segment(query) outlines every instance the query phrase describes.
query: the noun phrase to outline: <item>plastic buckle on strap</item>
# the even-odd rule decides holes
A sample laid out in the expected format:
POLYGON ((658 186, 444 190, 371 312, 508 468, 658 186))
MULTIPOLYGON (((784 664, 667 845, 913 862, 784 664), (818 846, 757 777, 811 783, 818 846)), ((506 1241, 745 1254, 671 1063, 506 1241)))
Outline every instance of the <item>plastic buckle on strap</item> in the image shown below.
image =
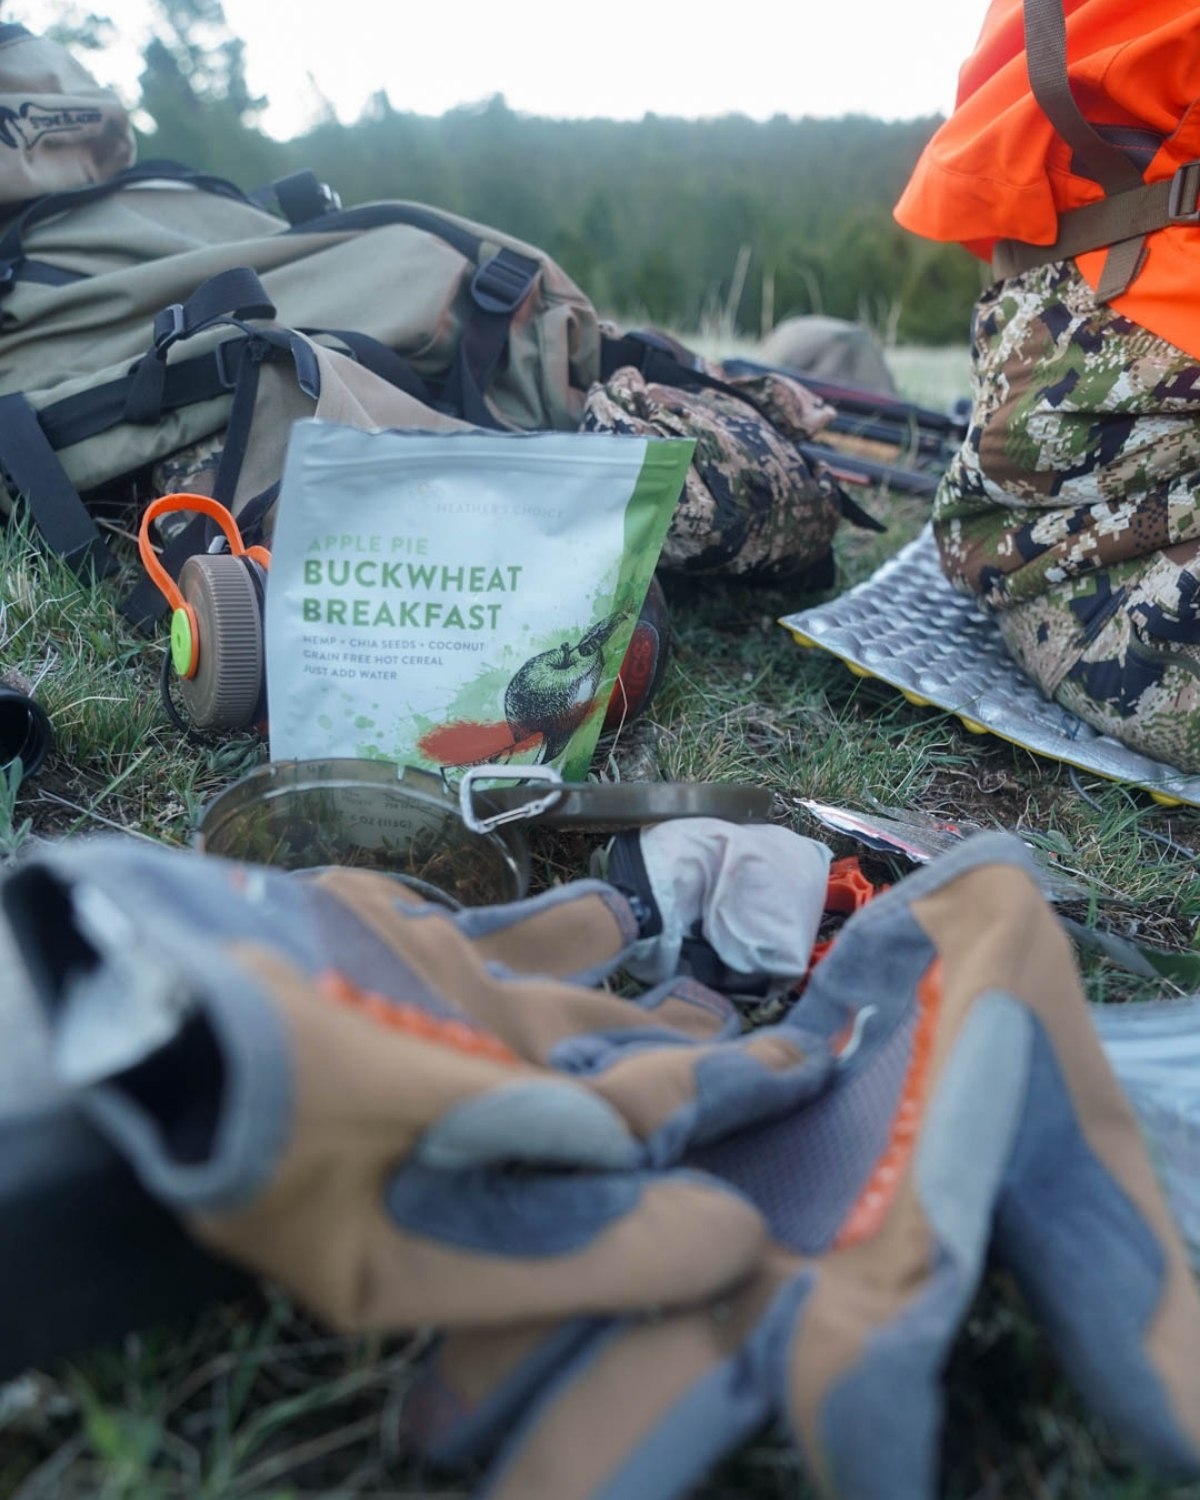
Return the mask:
POLYGON ((547 766, 516 766, 482 765, 472 767, 465 772, 459 786, 460 813, 465 826, 475 833, 484 834, 504 824, 535 818, 558 803, 564 793, 561 776, 555 768, 547 766), (475 811, 473 793, 476 782, 493 780, 541 782, 551 788, 547 794, 516 807, 488 816, 480 817, 475 811))
POLYGON ((155 317, 153 325, 153 344, 155 349, 161 350, 185 334, 187 325, 184 308, 181 303, 175 303, 161 310, 155 317))
POLYGON ((471 295, 475 303, 485 312, 506 315, 513 313, 525 299, 532 287, 540 268, 537 262, 504 248, 494 257, 476 271, 471 283, 471 295))
POLYGON ((236 390, 242 361, 249 341, 248 337, 229 338, 218 344, 213 352, 218 380, 225 390, 236 390))
POLYGON ((1200 224, 1200 159, 1194 159, 1178 167, 1171 180, 1168 198, 1168 210, 1169 222, 1173 224, 1200 224))

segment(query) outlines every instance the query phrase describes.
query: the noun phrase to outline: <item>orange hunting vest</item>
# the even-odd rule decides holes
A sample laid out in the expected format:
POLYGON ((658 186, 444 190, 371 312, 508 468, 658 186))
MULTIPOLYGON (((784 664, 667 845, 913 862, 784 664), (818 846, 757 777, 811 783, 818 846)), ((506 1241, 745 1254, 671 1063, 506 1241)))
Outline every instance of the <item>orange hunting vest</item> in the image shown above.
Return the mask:
MULTIPOLYGON (((1060 0, 1065 16, 1065 53, 1074 109, 1100 138, 1099 154, 1119 152, 1134 183, 1158 184, 1163 202, 1170 186, 1172 222, 1145 235, 1139 266, 1127 288, 1108 299, 1117 310, 1200 360, 1200 224, 1181 221, 1196 210, 1200 187, 1200 166, 1181 172, 1200 155, 1200 0, 1060 0)), ((1056 129, 1034 95, 1025 43, 1025 0, 991 0, 976 49, 960 71, 956 110, 929 142, 894 212, 899 224, 929 239, 958 242, 986 260, 999 259, 1011 241, 1025 246, 1052 246, 1068 221, 1059 216, 1106 198, 1085 145, 1073 148, 1056 129)), ((1099 287, 1109 251, 1095 249, 1074 255, 1081 272, 1093 287, 1099 287)))

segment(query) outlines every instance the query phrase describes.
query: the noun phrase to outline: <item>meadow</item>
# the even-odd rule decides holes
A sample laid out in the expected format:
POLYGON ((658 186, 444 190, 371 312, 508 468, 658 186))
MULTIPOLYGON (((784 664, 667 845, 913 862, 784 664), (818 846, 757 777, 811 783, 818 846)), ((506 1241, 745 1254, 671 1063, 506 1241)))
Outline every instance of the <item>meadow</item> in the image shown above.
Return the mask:
MULTIPOLYGON (((598 775, 751 782, 771 788, 776 820, 813 835, 801 798, 863 808, 877 802, 1014 830, 1097 893, 1074 913, 1082 922, 1110 921, 1124 934, 1182 949, 1200 925, 1200 882, 1161 838, 1189 848, 1200 846, 1200 812, 1162 807, 1115 784, 1082 779, 996 739, 971 737, 951 716, 913 706, 883 685, 854 677, 825 653, 802 651, 776 622, 809 601, 792 589, 707 583, 669 589, 677 648, 664 688, 646 718, 600 750, 598 775)), ((420 1341, 332 1339, 270 1286, 186 1325, 154 1329, 0 1388, 0 1495, 12 1500, 409 1500, 468 1495, 471 1481, 427 1474, 399 1447, 397 1419, 420 1341)), ((19 523, 0 531, 0 663, 11 679, 33 689, 56 725, 57 750, 37 779, 0 784, 0 857, 11 861, 44 840, 121 828, 131 836, 184 846, 206 799, 264 758, 253 736, 189 743, 164 718, 157 685, 163 645, 127 630, 112 607, 120 585, 89 590, 39 552, 19 523)), ((950 1500, 1200 1500, 1200 1486, 1174 1487, 1146 1474, 1070 1392, 1008 1278, 992 1273, 972 1308, 947 1371, 943 1494, 950 1500)), ((805 1500, 811 1494, 790 1448, 769 1432, 744 1447, 696 1492, 704 1500, 805 1500)), ((890 529, 880 538, 845 529, 837 545, 839 588, 863 578, 924 523, 928 504, 878 491, 858 496, 890 529)), ((897 350, 893 362, 907 394, 934 405, 962 392, 966 355, 897 350)), ((544 885, 585 871, 588 841, 542 834, 536 844, 537 879, 544 885)), ((1085 979, 1092 998, 1116 1003, 1167 994, 1090 957, 1085 979)), ((903 872, 878 859, 867 867, 880 880, 903 872)))

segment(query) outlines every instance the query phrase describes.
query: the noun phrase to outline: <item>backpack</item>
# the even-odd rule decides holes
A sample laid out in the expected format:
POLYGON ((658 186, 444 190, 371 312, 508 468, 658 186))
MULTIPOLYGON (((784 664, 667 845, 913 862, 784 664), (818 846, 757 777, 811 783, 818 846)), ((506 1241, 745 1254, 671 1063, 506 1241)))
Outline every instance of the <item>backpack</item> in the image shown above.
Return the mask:
MULTIPOLYGON (((7 151, 0 160, 0 259, 0 510, 22 496, 45 542, 78 572, 101 576, 115 565, 90 509, 115 480, 196 478, 252 535, 269 527, 291 423, 302 415, 377 426, 577 430, 592 387, 628 365, 666 384, 725 390, 769 423, 760 405, 652 336, 616 337, 568 275, 544 252, 500 231, 421 204, 392 200, 346 209, 311 173, 299 173, 253 196, 224 180, 170 161, 124 163, 118 104, 108 95, 103 109, 59 109, 60 126, 11 138, 22 168, 10 184, 7 151), (52 147, 58 152, 49 191, 25 198, 52 147), (96 152, 100 125, 108 153, 96 152)), ((53 76, 79 83, 59 48, 16 27, 0 28, 0 121, 49 119, 53 76), (15 83, 34 74, 44 86, 39 100, 23 99, 15 83)), ((197 520, 169 541, 162 561, 172 574, 207 543, 206 522, 197 520)), ((815 480, 800 506, 820 505, 824 557, 840 512, 815 480)), ((143 585, 124 611, 144 626, 162 612, 158 592, 143 585)))
POLYGON ((1146 146, 1147 132, 1094 122, 1082 110, 1068 75, 1068 45, 1064 0, 1023 0, 1022 9, 1026 62, 1031 90, 1052 128, 1072 149, 1072 169, 1090 177, 1102 190, 1101 198, 1058 214, 1058 235, 1051 245, 1009 239, 996 242, 991 266, 996 279, 1005 279, 1038 266, 1075 257, 1099 248, 1108 250, 1096 290, 1097 301, 1109 302, 1126 292, 1146 262, 1146 236, 1171 225, 1195 225, 1200 217, 1200 162, 1185 160, 1170 178, 1147 182, 1142 174, 1164 139, 1153 135, 1149 155, 1139 160, 1138 151, 1146 146))

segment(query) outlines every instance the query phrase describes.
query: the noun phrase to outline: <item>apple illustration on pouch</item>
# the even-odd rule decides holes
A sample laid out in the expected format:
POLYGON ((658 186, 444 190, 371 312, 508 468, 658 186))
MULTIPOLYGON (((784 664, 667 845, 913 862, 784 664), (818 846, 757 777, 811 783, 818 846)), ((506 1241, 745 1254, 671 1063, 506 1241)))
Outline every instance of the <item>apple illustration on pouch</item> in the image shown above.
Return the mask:
POLYGON ((591 628, 574 646, 564 640, 560 646, 529 658, 516 672, 507 687, 504 700, 505 715, 516 742, 538 732, 543 738, 542 760, 548 761, 560 753, 593 706, 604 674, 604 646, 627 615, 623 611, 610 615, 591 628))

